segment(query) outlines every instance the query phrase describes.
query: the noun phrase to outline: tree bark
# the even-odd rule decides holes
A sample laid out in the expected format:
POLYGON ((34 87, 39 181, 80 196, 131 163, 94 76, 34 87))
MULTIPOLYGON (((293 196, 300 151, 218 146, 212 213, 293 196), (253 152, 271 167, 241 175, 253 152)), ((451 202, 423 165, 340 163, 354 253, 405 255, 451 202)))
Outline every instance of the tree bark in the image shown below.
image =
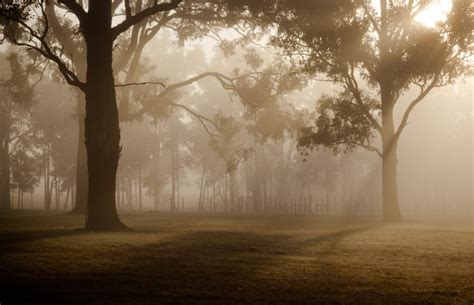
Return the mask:
POLYGON ((397 221, 401 220, 401 216, 399 208, 397 184, 397 166, 398 162, 397 157, 397 140, 395 136, 393 114, 393 110, 394 102, 389 91, 382 86, 382 141, 383 147, 382 176, 383 210, 383 216, 386 221, 397 221))
POLYGON ((232 170, 229 174, 229 191, 230 207, 231 213, 235 213, 236 211, 235 203, 236 181, 236 170, 232 170))
POLYGON ((176 165, 174 143, 171 145, 173 146, 171 150, 171 190, 170 207, 170 211, 175 213, 176 209, 176 165))
POLYGON ((0 125, 1 123, 0 130, 1 135, 0 140, 0 210, 11 210, 11 195, 10 172, 10 165, 9 142, 9 129, 8 118, 4 116, 5 112, 4 114, 0 114, 1 118, 0 125))
MULTIPOLYGON (((198 205, 198 212, 201 212, 202 210, 203 202, 203 198, 205 174, 205 168, 203 163, 202 168, 202 172, 200 182, 200 191, 198 205)), ((204 164, 204 161, 203 162, 204 164)))
POLYGON ((66 197, 64 203, 64 210, 68 210, 67 209, 69 198, 71 191, 72 187, 68 187, 67 194, 66 192, 66 197))
POLYGON ((49 211, 51 207, 51 200, 52 188, 51 190, 52 184, 50 178, 50 145, 48 142, 46 152, 46 162, 44 170, 44 180, 45 178, 44 185, 44 194, 45 210, 49 211))
POLYGON ((138 170, 138 182, 137 180, 138 186, 138 202, 139 210, 141 211, 143 210, 142 201, 142 171, 140 167, 138 170))
POLYGON ((76 161, 76 182, 75 203, 74 207, 70 213, 73 214, 85 214, 87 205, 88 183, 87 156, 87 152, 85 144, 85 115, 82 101, 79 100, 81 97, 78 96, 78 143, 76 161))
POLYGON ((154 203, 155 211, 158 211, 160 206, 161 192, 161 183, 159 175, 160 168, 161 148, 161 140, 158 134, 157 135, 156 140, 156 144, 153 151, 153 190, 154 203))
POLYGON ((118 111, 117 107, 112 66, 113 43, 114 39, 111 29, 112 18, 111 13, 111 1, 96 0, 89 2, 89 6, 87 27, 83 29, 87 47, 87 79, 85 88, 86 104, 85 130, 89 177, 88 182, 88 197, 85 229, 94 230, 113 230, 125 228, 118 217, 115 200, 116 176, 120 154, 120 133, 118 111))
POLYGON ((397 140, 395 137, 395 133, 393 116, 393 112, 396 100, 393 90, 392 70, 386 68, 390 66, 390 52, 389 48, 390 44, 388 24, 389 20, 387 10, 387 0, 380 0, 381 13, 380 40, 380 65, 379 69, 384 72, 379 77, 382 112, 382 131, 383 159, 382 171, 383 215, 385 220, 390 221, 399 221, 401 218, 398 202, 397 181, 397 140))

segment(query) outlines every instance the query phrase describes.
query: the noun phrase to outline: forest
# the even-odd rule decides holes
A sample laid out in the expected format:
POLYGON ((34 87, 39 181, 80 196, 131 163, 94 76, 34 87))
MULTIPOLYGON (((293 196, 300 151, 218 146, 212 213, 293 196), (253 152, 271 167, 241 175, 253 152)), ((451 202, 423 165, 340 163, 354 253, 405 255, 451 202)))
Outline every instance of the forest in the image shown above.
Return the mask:
POLYGON ((474 4, 469 0, 2 0, 0 10, 0 304, 194 304, 472 304, 474 300, 474 146, 473 51, 474 4))

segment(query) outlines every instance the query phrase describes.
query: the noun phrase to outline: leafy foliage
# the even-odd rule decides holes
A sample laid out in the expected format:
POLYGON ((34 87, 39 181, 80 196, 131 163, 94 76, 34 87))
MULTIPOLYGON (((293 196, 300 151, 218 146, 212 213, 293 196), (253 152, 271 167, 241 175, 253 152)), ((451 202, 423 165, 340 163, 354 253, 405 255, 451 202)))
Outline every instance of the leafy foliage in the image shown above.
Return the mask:
MULTIPOLYGON (((371 123, 367 119, 365 115, 355 103, 348 92, 344 92, 335 97, 331 96, 324 96, 318 101, 317 112, 319 115, 315 122, 315 127, 305 127, 301 129, 298 145, 300 150, 309 149, 317 149, 318 146, 329 147, 336 153, 340 151, 342 144, 345 144, 345 151, 349 151, 354 149, 358 146, 370 146, 375 136, 371 123)), ((371 106, 372 112, 379 112, 379 108, 376 101, 366 97, 366 104, 371 106)))
POLYGON ((278 23, 278 35, 273 39, 274 44, 284 49, 299 65, 300 69, 311 76, 324 75, 343 88, 342 93, 338 93, 331 98, 326 97, 321 100, 322 105, 318 109, 321 113, 316 119, 313 127, 303 129, 299 148, 313 148, 318 145, 328 146, 334 149, 334 145, 346 145, 346 150, 352 150, 358 145, 377 151, 371 144, 371 139, 375 134, 370 130, 382 132, 382 127, 380 121, 382 112, 392 113, 400 97, 409 89, 418 87, 420 91, 418 97, 413 100, 406 109, 401 123, 395 131, 395 139, 400 136, 414 107, 422 101, 435 88, 450 84, 458 78, 470 73, 472 66, 466 58, 471 55, 473 15, 468 1, 454 1, 453 8, 446 20, 432 29, 416 21, 416 15, 429 5, 431 1, 387 1, 387 8, 383 14, 373 6, 372 1, 363 0, 359 1, 341 1, 333 5, 329 4, 323 8, 318 6, 317 1, 307 9, 302 6, 287 12, 283 12, 275 19, 278 23), (318 9, 326 12, 325 18, 320 19, 318 9))

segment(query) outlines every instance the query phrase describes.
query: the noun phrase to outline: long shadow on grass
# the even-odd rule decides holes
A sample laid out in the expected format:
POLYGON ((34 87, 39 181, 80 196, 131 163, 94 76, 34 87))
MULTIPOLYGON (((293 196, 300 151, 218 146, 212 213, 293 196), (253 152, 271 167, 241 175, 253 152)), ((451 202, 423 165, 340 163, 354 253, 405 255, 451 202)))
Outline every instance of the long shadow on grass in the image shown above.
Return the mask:
POLYGON ((8 248, 11 245, 22 242, 32 242, 45 239, 55 238, 80 234, 84 232, 82 229, 51 229, 47 230, 40 230, 22 231, 4 232, 0 233, 0 242, 4 248, 8 248))
MULTIPOLYGON (((359 227, 357 228, 335 231, 317 237, 294 241, 292 234, 260 234, 248 232, 213 231, 194 231, 181 233, 171 240, 153 242, 153 237, 139 246, 132 244, 111 249, 100 255, 106 255, 107 262, 93 267, 94 271, 81 272, 72 260, 70 267, 76 271, 72 274, 67 270, 52 270, 38 279, 33 277, 14 278, 6 283, 1 283, 1 287, 8 289, 8 297, 4 299, 13 304, 29 303, 33 300, 43 300, 50 304, 182 304, 294 303, 298 304, 313 303, 316 299, 321 303, 334 301, 329 296, 325 296, 318 285, 306 290, 298 289, 299 282, 293 282, 292 274, 288 274, 288 282, 272 281, 272 274, 265 274, 265 267, 276 263, 279 257, 296 254, 308 247, 328 245, 333 251, 337 251, 337 243, 345 237, 371 228, 359 227), (28 291, 27 296, 21 291, 28 291)), ((24 235, 23 240, 74 235, 74 231, 63 230, 24 235)), ((159 233, 120 233, 137 239, 159 233)), ((87 257, 78 256, 77 260, 87 260, 87 257)))

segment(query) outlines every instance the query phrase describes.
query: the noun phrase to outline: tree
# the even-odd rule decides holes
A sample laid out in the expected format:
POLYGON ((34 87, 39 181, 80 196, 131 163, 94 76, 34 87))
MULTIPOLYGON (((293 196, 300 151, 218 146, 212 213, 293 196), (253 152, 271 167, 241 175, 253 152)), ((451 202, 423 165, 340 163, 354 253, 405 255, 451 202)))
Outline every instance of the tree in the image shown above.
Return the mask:
POLYGON ((375 152, 382 158, 383 194, 383 210, 385 220, 397 220, 401 218, 398 204, 397 181, 397 147, 399 139, 414 109, 433 89, 451 84, 454 80, 468 72, 469 64, 464 59, 469 53, 472 41, 473 15, 469 0, 453 1, 453 7, 446 19, 432 29, 416 21, 416 17, 433 1, 393 1, 381 0, 379 9, 372 0, 342 1, 313 1, 310 5, 302 6, 302 1, 293 1, 293 9, 283 14, 273 14, 279 25, 279 34, 273 41, 301 64, 302 71, 312 76, 324 75, 342 88, 336 95, 323 97, 318 106, 319 114, 314 125, 303 129, 299 142, 300 149, 312 149, 322 146, 330 147, 337 151, 343 146, 349 151, 360 146, 375 152), (394 109, 407 91, 413 88, 420 88, 417 97, 410 101, 404 112, 399 125, 395 126, 394 109), (381 136, 381 149, 375 146, 376 136, 381 136))
POLYGON ((18 209, 24 209, 24 193, 28 192, 32 193, 35 187, 39 184, 40 180, 41 172, 41 168, 38 163, 39 159, 32 151, 28 151, 26 146, 21 149, 16 151, 11 158, 11 163, 12 185, 16 186, 18 192, 17 195, 18 209))
POLYGON ((68 201, 72 192, 71 188, 74 186, 76 177, 75 172, 76 164, 75 159, 77 135, 77 128, 75 122, 77 107, 72 103, 73 99, 64 97, 69 93, 69 87, 62 84, 58 85, 54 78, 50 78, 45 76, 41 84, 36 88, 35 95, 40 102, 36 103, 31 112, 30 120, 37 133, 35 141, 38 148, 42 153, 42 158, 41 167, 43 168, 44 182, 44 205, 48 211, 52 206, 54 202, 58 209, 60 205, 59 199, 62 192, 66 190, 68 201), (51 113, 55 113, 55 119, 51 119, 51 113))
MULTIPOLYGON (((136 114, 129 115, 130 89, 128 83, 134 79, 139 61, 145 46, 164 27, 178 30, 181 40, 190 37, 201 37, 214 28, 234 24, 246 19, 243 13, 245 9, 245 0, 238 6, 232 1, 187 1, 185 6, 180 6, 183 0, 174 0, 170 2, 144 1, 140 0, 135 2, 115 0, 104 3, 100 1, 79 1, 69 0, 47 1, 41 0, 34 4, 28 1, 26 5, 10 4, 0 10, 2 20, 6 25, 4 35, 12 42, 38 51, 44 56, 57 64, 59 69, 69 84, 78 88, 77 95, 79 100, 83 99, 81 91, 85 94, 86 102, 89 95, 92 99, 99 98, 98 94, 94 95, 91 83, 96 79, 103 79, 97 72, 88 73, 90 65, 94 62, 104 62, 94 69, 110 74, 113 67, 116 71, 118 83, 124 89, 120 97, 120 120, 128 121, 142 117, 146 109, 136 114), (121 55, 112 67, 112 47, 114 40, 121 55), (72 12, 62 21, 57 15, 57 10, 72 12), (118 77, 119 72, 124 72, 125 78, 118 77), (103 47, 106 55, 96 50, 103 47), (112 21, 120 21, 112 28, 112 21), (94 47, 93 54, 86 51, 94 47), (97 75, 95 79, 88 79, 92 75, 97 75), (229 11, 238 8, 234 14, 229 11)), ((73 211, 79 213, 84 211, 84 194, 88 191, 84 181, 87 171, 84 165, 86 159, 84 155, 82 131, 87 128, 83 124, 82 104, 79 108, 79 140, 77 159, 77 204, 73 211)), ((116 134, 111 141, 115 147, 115 157, 107 158, 111 163, 118 158, 118 141, 116 134)), ((171 87, 173 90, 187 85, 210 75, 201 76, 171 87)), ((110 216, 109 226, 121 226, 116 216, 110 216)), ((98 181, 111 181, 111 174, 97 177, 98 181)), ((114 133, 118 134, 118 124, 109 118, 110 122, 104 125, 116 124, 114 133)), ((98 191, 90 191, 90 196, 97 198, 101 197, 98 191)), ((113 188, 113 182, 102 182, 103 186, 113 188)), ((109 76, 108 86, 113 89, 114 80, 109 76)), ((117 165, 112 164, 107 172, 113 172, 117 165)), ((110 109, 110 117, 115 116, 115 110, 110 109)), ((103 196, 111 197, 111 192, 107 191, 103 196)), ((109 202, 101 199, 93 199, 97 202, 109 202)), ((102 109, 97 105, 93 113, 102 109)), ((116 95, 110 88, 109 96, 116 95)), ((107 206, 109 211, 111 204, 102 203, 107 206)), ((91 122, 88 115, 85 122, 91 122)), ((89 138, 89 145, 95 146, 89 138)), ((108 151, 99 149, 97 153, 108 151)), ((240 34, 243 27, 238 26, 240 34)), ((111 101, 102 103, 112 105, 111 101)), ((105 78, 102 85, 106 83, 105 78)))
POLYGON ((10 190, 11 182, 10 159, 16 152, 32 135, 32 130, 30 124, 28 124, 29 111, 34 102, 33 95, 33 88, 35 84, 30 81, 32 78, 27 76, 29 72, 33 76, 35 72, 34 66, 25 64, 19 55, 14 53, 10 53, 7 58, 8 68, 6 67, 4 73, 10 76, 8 80, 3 80, 0 84, 0 91, 2 94, 2 98, 0 102, 0 210, 7 210, 11 209, 11 201, 10 190))
POLYGON ((98 230, 111 230, 124 228, 117 214, 115 200, 116 176, 120 152, 120 130, 112 62, 114 43, 120 35, 134 25, 146 21, 151 16, 176 9, 182 1, 174 0, 170 2, 155 3, 132 16, 129 1, 125 1, 126 17, 113 27, 112 15, 120 1, 110 1, 92 0, 88 2, 87 12, 82 5, 72 0, 57 0, 58 4, 63 5, 77 20, 80 31, 84 38, 87 54, 87 69, 85 81, 79 79, 62 53, 61 48, 53 45, 48 40, 49 25, 46 10, 46 1, 40 1, 36 4, 3 8, 0 12, 7 21, 3 33, 10 42, 35 50, 45 57, 54 62, 69 84, 77 87, 84 92, 86 103, 85 133, 89 176, 88 183, 88 201, 86 222, 85 229, 98 230), (36 20, 26 21, 25 15, 36 20), (39 15, 33 16, 36 10, 40 11, 39 15))

